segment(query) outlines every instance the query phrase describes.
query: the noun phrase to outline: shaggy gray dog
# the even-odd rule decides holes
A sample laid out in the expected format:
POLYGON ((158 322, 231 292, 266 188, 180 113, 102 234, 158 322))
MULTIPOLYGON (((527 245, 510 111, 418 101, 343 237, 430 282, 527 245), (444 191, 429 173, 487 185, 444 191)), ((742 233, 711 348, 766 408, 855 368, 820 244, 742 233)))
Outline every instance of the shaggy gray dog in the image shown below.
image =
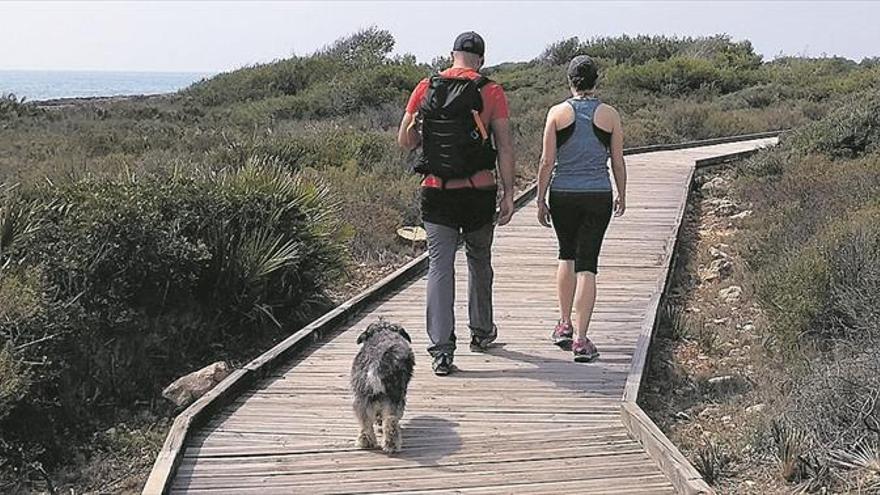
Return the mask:
POLYGON ((369 449, 376 448, 378 444, 374 428, 374 423, 380 423, 383 434, 383 442, 382 449, 387 453, 392 453, 400 450, 402 442, 399 422, 404 413, 407 388, 413 372, 414 364, 414 355, 410 346, 411 338, 401 326, 382 320, 370 325, 357 339, 357 343, 362 345, 352 364, 351 375, 351 385, 354 396, 353 408, 360 424, 360 432, 356 442, 359 447, 369 449))

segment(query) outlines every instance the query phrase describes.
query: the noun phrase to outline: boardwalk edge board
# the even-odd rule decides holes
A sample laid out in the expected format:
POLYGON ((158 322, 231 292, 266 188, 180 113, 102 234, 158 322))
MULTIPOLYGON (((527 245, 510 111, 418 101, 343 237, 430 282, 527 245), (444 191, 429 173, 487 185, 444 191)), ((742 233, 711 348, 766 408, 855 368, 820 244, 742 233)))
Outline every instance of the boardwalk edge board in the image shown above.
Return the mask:
MULTIPOLYGON (((423 253, 370 287, 289 336, 284 340, 231 374, 213 389, 188 407, 176 417, 155 462, 142 492, 146 495, 167 493, 183 455, 185 443, 193 431, 203 425, 214 412, 231 402, 251 385, 306 346, 319 341, 368 306, 402 287, 424 273, 428 260, 427 253, 423 253)), ((635 403, 659 301, 658 293, 644 321, 626 386, 622 412, 628 431, 639 441, 671 480, 680 478, 695 486, 706 485, 698 475, 692 480, 693 467, 641 410, 635 403), (659 442, 664 448, 649 448, 648 442, 659 442), (636 369, 636 357, 643 346, 640 364, 636 369), (665 462, 658 457, 675 458, 675 462, 665 462), (642 415, 628 411, 635 407, 642 415), (628 414, 639 419, 627 421, 628 414)), ((624 150, 625 155, 641 154, 662 151, 668 151, 767 138, 779 136, 784 131, 773 131, 680 143, 637 147, 624 150)), ((533 184, 515 198, 515 208, 519 209, 536 197, 537 185, 533 184)), ((697 161, 697 167, 723 163, 722 156, 697 161)), ((683 194, 688 194, 692 176, 692 172, 688 186, 683 194)), ((677 239, 679 220, 673 239, 677 239)), ((699 491, 683 491, 683 493, 702 493, 699 491)))
MULTIPOLYGON (((671 238, 670 243, 664 251, 666 274, 661 282, 662 290, 656 292, 649 305, 637 342, 625 388, 621 412, 622 419, 631 436, 642 444, 649 456, 653 459, 673 484, 678 492, 684 494, 711 494, 715 493, 689 461, 637 404, 638 395, 654 331, 661 302, 667 292, 675 262, 675 255, 680 238, 680 229, 687 204, 687 199, 693 187, 693 176, 698 169, 724 164, 751 156, 760 151, 760 148, 732 153, 696 160, 694 167, 689 173, 683 193, 682 210, 676 220, 674 234, 671 238)), ((763 133, 752 138, 755 139, 778 136, 780 133, 771 134, 763 133)))

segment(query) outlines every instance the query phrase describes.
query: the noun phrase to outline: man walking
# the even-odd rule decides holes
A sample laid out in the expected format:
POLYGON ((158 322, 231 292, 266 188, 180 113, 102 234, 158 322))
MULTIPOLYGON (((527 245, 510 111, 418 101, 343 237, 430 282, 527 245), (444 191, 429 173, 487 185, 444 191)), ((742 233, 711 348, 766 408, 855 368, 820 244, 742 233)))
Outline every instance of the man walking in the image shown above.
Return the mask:
POLYGON ((410 150, 421 147, 419 161, 415 170, 425 175, 421 189, 422 219, 426 230, 430 264, 427 291, 427 330, 431 344, 428 349, 433 359, 432 367, 437 376, 451 373, 456 344, 454 310, 455 287, 454 270, 455 252, 460 236, 464 238, 469 274, 468 304, 471 351, 484 351, 497 337, 497 328, 493 321, 491 248, 494 231, 497 186, 495 172, 497 155, 498 173, 502 187, 497 224, 504 225, 510 221, 513 211, 514 160, 506 97, 501 86, 480 75, 479 70, 484 63, 485 41, 476 32, 464 32, 455 39, 452 54, 453 67, 419 83, 411 95, 399 129, 398 140, 401 147, 410 150))

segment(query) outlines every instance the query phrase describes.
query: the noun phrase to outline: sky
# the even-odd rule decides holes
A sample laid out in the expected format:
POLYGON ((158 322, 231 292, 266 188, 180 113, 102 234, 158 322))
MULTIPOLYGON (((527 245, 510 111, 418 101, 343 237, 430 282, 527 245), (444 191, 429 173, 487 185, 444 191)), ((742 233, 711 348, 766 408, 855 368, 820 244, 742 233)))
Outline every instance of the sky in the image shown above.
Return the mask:
POLYGON ((880 2, 762 1, 665 2, 657 1, 599 2, 493 2, 448 0, 441 2, 349 2, 212 2, 76 2, 0 2, 0 70, 110 70, 220 72, 294 55, 305 55, 345 35, 373 25, 391 31, 397 40, 396 53, 412 53, 422 62, 448 53, 457 33, 474 29, 487 39, 487 64, 534 59, 550 42, 573 36, 583 38, 629 34, 703 35, 725 33, 737 40, 748 39, 768 60, 778 55, 837 55, 855 59, 880 55, 880 2))

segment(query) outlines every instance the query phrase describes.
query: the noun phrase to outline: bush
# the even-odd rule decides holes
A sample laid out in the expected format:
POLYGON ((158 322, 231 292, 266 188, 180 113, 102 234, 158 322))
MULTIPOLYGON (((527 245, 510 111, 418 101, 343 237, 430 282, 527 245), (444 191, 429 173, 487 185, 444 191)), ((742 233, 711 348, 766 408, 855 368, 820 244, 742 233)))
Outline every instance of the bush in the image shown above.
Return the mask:
POLYGON ((30 439, 27 431, 42 430, 48 438, 38 439, 49 453, 62 453, 59 443, 77 430, 70 427, 98 420, 106 408, 150 399, 177 374, 220 358, 237 358, 258 343, 294 330, 329 304, 324 292, 341 271, 347 230, 337 219, 336 203, 325 186, 293 176, 273 163, 252 162, 240 169, 185 177, 180 175, 133 177, 110 180, 87 179, 38 189, 27 194, 44 205, 66 204, 68 208, 41 208, 42 227, 30 237, 14 244, 0 282, 3 310, 0 333, 6 343, 0 374, 31 378, 30 392, 21 396, 22 384, 2 393, 8 416, 1 427, 24 442, 30 439), (24 369, 8 363, 32 363, 24 369))
POLYGON ((8 94, 0 93, 0 130, 16 122, 21 117, 32 117, 41 113, 35 106, 25 104, 25 99, 16 97, 16 95, 10 93, 8 94))
POLYGON ((185 102, 195 102, 211 107, 276 98, 286 103, 287 118, 315 115, 334 115, 346 113, 383 101, 392 91, 394 97, 401 88, 409 90, 414 84, 411 75, 415 68, 421 77, 428 72, 407 59, 396 60, 387 58, 394 46, 394 39, 388 31, 369 28, 339 40, 310 56, 292 58, 240 69, 197 83, 181 93, 185 102))
POLYGON ((741 71, 729 66, 719 65, 710 60, 680 56, 676 56, 667 60, 649 62, 635 66, 624 64, 609 69, 607 75, 607 85, 620 86, 673 96, 694 92, 698 90, 712 90, 723 94, 739 90, 758 81, 754 72, 741 71))
POLYGON ((575 56, 583 54, 615 64, 641 65, 653 61, 665 61, 677 55, 682 55, 693 58, 709 59, 732 67, 754 69, 761 65, 761 57, 754 52, 752 45, 749 41, 733 42, 728 35, 718 35, 707 37, 669 37, 661 35, 653 36, 641 35, 634 37, 624 35, 617 37, 597 37, 582 42, 576 37, 565 39, 548 46, 537 60, 553 64, 566 64, 575 56))
POLYGON ((10 349, 10 345, 6 344, 0 350, 0 423, 7 416, 16 403, 23 399, 26 395, 30 385, 29 381, 29 377, 24 365, 17 360, 13 355, 13 349, 10 349))
POLYGON ((354 168, 336 168, 320 174, 334 190, 339 192, 342 205, 340 216, 345 223, 352 226, 369 226, 369 228, 355 228, 348 248, 354 258, 362 262, 375 263, 386 268, 390 262, 400 260, 403 255, 412 255, 412 246, 402 244, 396 233, 398 228, 405 225, 417 225, 421 223, 419 215, 419 197, 418 178, 401 170, 389 170, 371 173, 354 168))
POLYGON ((791 150, 801 153, 818 152, 833 157, 854 158, 880 150, 880 91, 875 90, 863 94, 830 113, 827 117, 792 134, 787 145, 791 150))
POLYGON ((823 348, 840 340, 862 339, 877 332, 880 277, 877 263, 880 259, 880 205, 877 193, 880 189, 880 159, 875 112, 880 108, 880 93, 869 93, 788 137, 778 148, 762 153, 741 170, 739 194, 758 213, 749 225, 755 230, 750 239, 749 261, 757 276, 758 294, 768 311, 774 332, 784 350, 792 350, 806 340, 823 348))

